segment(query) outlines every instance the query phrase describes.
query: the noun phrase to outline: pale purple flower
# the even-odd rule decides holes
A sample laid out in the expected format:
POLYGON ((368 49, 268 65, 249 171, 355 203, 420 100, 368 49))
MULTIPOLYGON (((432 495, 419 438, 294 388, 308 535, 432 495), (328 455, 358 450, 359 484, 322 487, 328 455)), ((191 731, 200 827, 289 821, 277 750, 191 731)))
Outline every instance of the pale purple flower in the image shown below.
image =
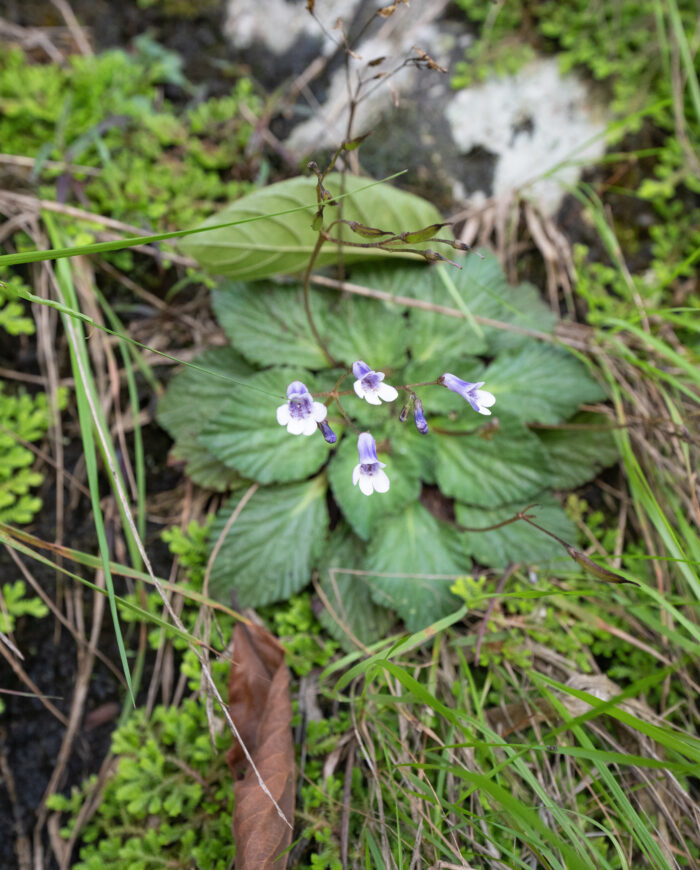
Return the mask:
POLYGON ((353 386, 356 393, 360 399, 365 399, 369 404, 380 405, 382 400, 386 402, 394 401, 399 394, 393 386, 383 383, 386 374, 372 370, 365 362, 358 360, 353 364, 352 369, 354 375, 357 379, 353 386))
POLYGON ((446 373, 438 377, 438 382, 446 387, 462 396, 471 406, 477 412, 484 415, 491 415, 490 407, 494 405, 496 401, 495 396, 491 393, 481 389, 485 382, 470 383, 462 380, 452 374, 446 373))
POLYGON ((390 486, 389 478, 383 469, 386 465, 378 460, 375 440, 369 432, 359 434, 358 443, 359 464, 355 466, 352 477, 353 485, 358 485, 363 494, 369 496, 374 491, 381 493, 387 492, 390 486))
POLYGON ((317 424, 325 420, 327 413, 327 407, 322 403, 314 401, 306 386, 301 381, 293 381, 287 388, 287 402, 277 408, 276 415, 279 424, 286 427, 289 433, 295 435, 302 434, 308 436, 312 435, 317 429, 317 424))
POLYGON ((416 397, 414 400, 414 419, 416 427, 421 434, 428 434, 429 428, 424 413, 422 401, 416 397))

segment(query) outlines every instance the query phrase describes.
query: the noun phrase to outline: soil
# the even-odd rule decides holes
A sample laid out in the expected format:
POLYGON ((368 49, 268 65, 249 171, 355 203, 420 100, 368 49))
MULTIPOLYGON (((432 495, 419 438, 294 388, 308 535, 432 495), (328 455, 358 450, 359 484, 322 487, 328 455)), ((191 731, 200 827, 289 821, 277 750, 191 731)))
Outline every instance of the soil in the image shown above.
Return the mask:
MULTIPOLYGON (((6 709, 0 720, 0 754, 4 755, 12 775, 16 800, 11 800, 8 788, 0 788, 0 868, 11 870, 18 866, 15 845, 18 829, 31 840, 36 812, 54 769, 65 728, 29 691, 3 658, 0 662, 0 686, 24 695, 2 695, 6 709)), ((76 643, 72 635, 51 616, 39 619, 25 616, 18 621, 13 638, 24 657, 23 668, 38 687, 66 717, 69 713, 77 670, 76 643)), ((96 659, 89 683, 82 722, 72 749, 60 789, 65 794, 98 770, 110 746, 110 736, 124 704, 128 703, 123 684, 104 663, 96 659)), ((144 427, 145 450, 150 458, 147 471, 147 491, 152 494, 173 489, 179 476, 165 464, 171 441, 156 425, 144 427)), ((66 512, 64 540, 70 547, 91 553, 98 552, 89 500, 82 496, 74 509, 66 512)), ((47 480, 47 484, 42 492, 44 507, 27 531, 46 541, 55 539, 55 486, 47 480)), ((161 525, 148 524, 145 543, 156 572, 161 576, 169 572, 171 561, 166 545, 160 539, 161 525)), ((108 608, 103 617, 98 649, 120 670, 120 659, 108 608)), ((22 556, 24 563, 44 591, 55 601, 57 593, 56 571, 22 556)), ((22 575, 4 548, 0 553, 0 575, 4 582, 13 582, 22 575)), ((152 671, 154 654, 148 652, 138 702, 144 702, 152 671)), ((81 453, 79 442, 72 442, 66 449, 66 470, 73 472, 81 453)), ((82 596, 85 613, 86 634, 91 630, 92 592, 86 588, 82 596)), ((127 648, 137 648, 132 626, 123 625, 127 648)), ((133 591, 133 586, 119 578, 114 578, 117 595, 133 591)), ((89 580, 95 580, 90 571, 67 565, 69 569, 89 580)), ((62 583, 64 589, 74 588, 71 580, 62 583)), ((58 866, 52 861, 47 867, 58 866)))

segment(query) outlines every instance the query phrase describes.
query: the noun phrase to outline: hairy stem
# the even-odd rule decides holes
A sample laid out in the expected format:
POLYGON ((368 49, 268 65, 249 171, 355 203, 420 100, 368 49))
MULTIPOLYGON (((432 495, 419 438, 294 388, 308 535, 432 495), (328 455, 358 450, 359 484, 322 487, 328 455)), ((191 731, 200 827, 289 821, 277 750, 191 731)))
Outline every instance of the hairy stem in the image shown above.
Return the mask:
POLYGON ((312 315, 309 296, 310 282, 310 278, 312 270, 321 248, 325 240, 322 232, 320 232, 305 271, 303 281, 303 295, 305 312, 311 330, 315 340, 330 365, 335 366, 339 365, 330 352, 325 342, 322 338, 316 326, 312 315))

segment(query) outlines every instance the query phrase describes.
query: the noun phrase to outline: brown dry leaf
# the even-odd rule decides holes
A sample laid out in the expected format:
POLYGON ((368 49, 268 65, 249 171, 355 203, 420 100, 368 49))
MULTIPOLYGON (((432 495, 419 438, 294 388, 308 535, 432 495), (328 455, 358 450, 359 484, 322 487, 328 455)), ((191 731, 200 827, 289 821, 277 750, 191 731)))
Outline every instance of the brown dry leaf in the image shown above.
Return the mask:
MULTIPOLYGON (((292 821, 294 812, 294 755, 291 727, 292 708, 289 693, 289 672, 284 662, 284 650, 274 637, 263 628, 238 622, 233 631, 233 661, 229 678, 229 709, 234 722, 265 784, 287 818, 292 821)), ((246 759, 240 744, 236 743, 229 751, 227 760, 234 777, 239 777, 234 786, 233 836, 236 847, 236 870, 286 870, 287 856, 282 854, 291 844, 292 830, 279 815, 272 801, 262 790, 252 769, 246 766, 246 759)))
POLYGON ((443 73, 447 73, 447 69, 441 66, 426 52, 416 45, 412 48, 416 53, 420 62, 424 63, 428 69, 443 73))
POLYGON ((409 5, 407 0, 395 0, 391 5, 378 9, 376 13, 379 16, 386 18, 390 17, 396 10, 400 4, 409 5))

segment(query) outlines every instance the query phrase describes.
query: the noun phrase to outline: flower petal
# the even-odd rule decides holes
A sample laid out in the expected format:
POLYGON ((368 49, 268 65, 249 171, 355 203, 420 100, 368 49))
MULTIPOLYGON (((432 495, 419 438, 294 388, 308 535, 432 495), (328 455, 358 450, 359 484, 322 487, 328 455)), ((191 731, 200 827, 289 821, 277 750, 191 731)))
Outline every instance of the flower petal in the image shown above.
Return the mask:
POLYGON ((304 383, 300 381, 293 381, 288 385, 287 390, 287 394, 288 398, 294 395, 301 396, 307 394, 308 390, 304 383))
POLYGON ((289 422, 290 418, 290 414, 289 407, 287 403, 285 403, 277 408, 276 413, 277 420, 280 425, 285 426, 289 422))
POLYGON ((383 401, 388 402, 394 401, 398 396, 398 391, 392 386, 384 383, 380 383, 377 391, 379 396, 383 401))
POLYGON ((476 399, 479 405, 488 408, 494 405, 496 401, 496 397, 491 393, 485 390, 477 389, 476 392, 476 399))
POLYGON ((317 430, 318 426, 316 421, 314 419, 312 415, 304 419, 304 427, 301 433, 306 436, 310 436, 314 434, 317 430))
POLYGON ((314 421, 318 423, 322 422, 326 418, 327 414, 327 407, 323 403, 314 401, 312 407, 312 413, 311 415, 314 421))
POLYGON ((361 464, 370 464, 378 462, 376 450, 376 443, 370 432, 363 432, 358 437, 358 456, 361 464))
POLYGON ((371 495, 374 490, 373 485, 373 480, 371 475, 361 473, 359 479, 359 487, 363 494, 367 496, 371 495))
POLYGON ((353 486, 356 486, 360 478, 361 472, 361 465, 359 464, 354 467, 352 475, 352 480, 353 486))
POLYGON ((365 396, 365 390, 361 381, 359 379, 354 382, 353 387, 358 397, 362 400, 365 396))
POLYGON ((383 470, 380 469, 374 472, 373 479, 372 477, 375 492, 384 493, 388 491, 390 487, 390 482, 388 476, 383 470))
POLYGON ((290 434, 295 435, 299 435, 303 433, 305 429, 306 425, 306 418, 291 418, 287 425, 287 430, 290 434))
POLYGON ((381 403, 377 390, 366 390, 364 396, 365 400, 369 403, 373 405, 380 405, 381 403))
POLYGON ((362 360, 357 360, 352 366, 352 370, 355 377, 359 379, 363 377, 371 371, 370 367, 362 360))

